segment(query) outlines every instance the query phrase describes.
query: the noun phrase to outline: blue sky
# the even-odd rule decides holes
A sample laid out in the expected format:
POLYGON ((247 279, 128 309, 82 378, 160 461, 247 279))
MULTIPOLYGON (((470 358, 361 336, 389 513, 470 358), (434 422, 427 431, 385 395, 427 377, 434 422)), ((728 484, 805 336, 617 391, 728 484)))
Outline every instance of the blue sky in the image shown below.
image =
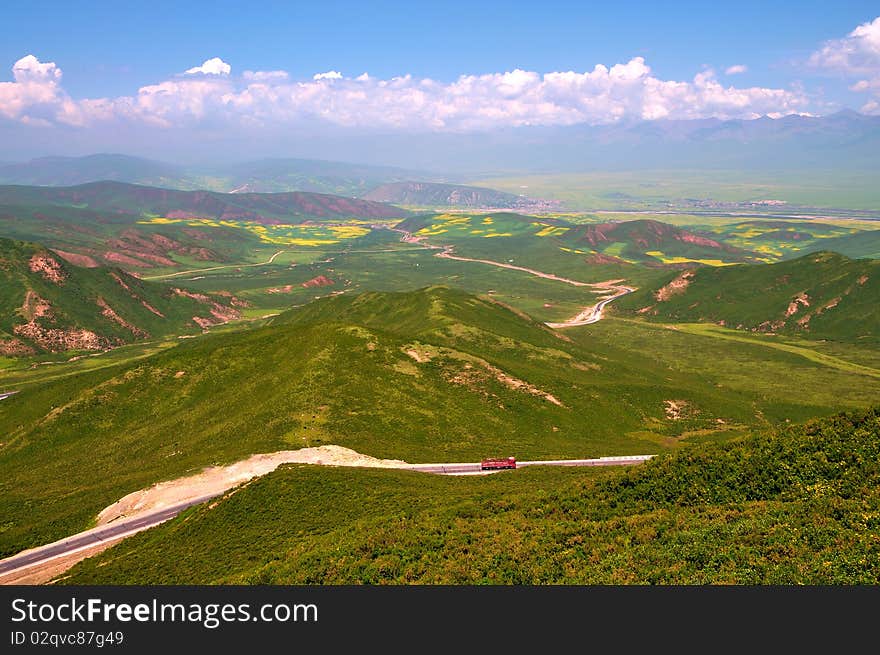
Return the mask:
POLYGON ((407 73, 449 81, 462 74, 501 72, 519 68, 541 72, 590 69, 599 62, 609 65, 642 55, 663 78, 690 78, 704 65, 723 67, 742 62, 749 66, 750 83, 781 86, 804 74, 792 68, 791 61, 806 58, 822 41, 839 37, 880 14, 876 2, 693 2, 662 3, 652 2, 348 2, 156 2, 80 2, 73 10, 70 2, 12 3, 5 7, 0 42, 0 64, 6 69, 26 53, 55 62, 65 71, 65 87, 75 95, 120 94, 167 77, 216 55, 240 70, 282 69, 303 76, 331 69, 354 75, 367 71, 383 78, 407 73))
POLYGON ((218 138, 223 130, 257 130, 263 136, 295 130, 488 130, 497 126, 593 124, 664 118, 749 118, 797 113, 824 114, 846 107, 880 114, 880 7, 874 2, 719 3, 459 2, 185 2, 150 1, 9 3, 0 26, 0 134, 21 141, 46 139, 45 131, 86 144, 152 131, 167 136, 176 129, 194 138, 218 138))

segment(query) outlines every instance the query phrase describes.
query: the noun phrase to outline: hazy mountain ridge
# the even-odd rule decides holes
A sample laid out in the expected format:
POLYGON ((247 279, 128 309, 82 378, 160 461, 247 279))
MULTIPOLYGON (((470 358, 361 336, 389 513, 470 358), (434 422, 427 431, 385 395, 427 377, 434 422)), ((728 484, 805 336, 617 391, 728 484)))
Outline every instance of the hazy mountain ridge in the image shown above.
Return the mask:
POLYGON ((273 193, 297 191, 357 197, 381 184, 415 178, 429 180, 438 180, 438 174, 396 167, 298 158, 273 158, 211 166, 179 165, 121 154, 97 154, 80 157, 43 157, 24 162, 0 164, 0 184, 44 186, 73 186, 102 181, 111 181, 181 190, 206 190, 229 193, 273 193))
POLYGON ((593 170, 711 168, 877 170, 880 166, 880 117, 847 110, 819 117, 792 114, 781 118, 672 120, 628 121, 603 125, 577 125, 562 127, 525 126, 478 133, 352 134, 303 143, 304 152, 322 152, 363 163, 301 158, 276 158, 207 166, 182 166, 126 155, 104 154, 81 157, 50 157, 0 165, 0 184, 70 185, 106 179, 189 190, 276 192, 293 190, 336 193, 356 198, 386 183, 412 181, 455 182, 465 176, 492 176, 513 172, 569 172, 593 170))
POLYGON ((312 218, 370 218, 385 219, 403 217, 409 212, 386 204, 320 193, 294 192, 264 194, 254 193, 223 193, 208 191, 184 191, 115 182, 95 182, 77 186, 65 187, 0 186, 0 204, 38 206, 52 205, 69 206, 118 214, 128 214, 134 216, 163 216, 171 218, 208 218, 220 220, 240 220, 273 223, 312 218))
MULTIPOLYGON (((405 181, 384 184, 362 195, 363 199, 400 205, 472 208, 530 209, 542 202, 528 197, 482 187, 424 182, 405 181)), ((545 203, 549 208, 553 203, 545 203)))

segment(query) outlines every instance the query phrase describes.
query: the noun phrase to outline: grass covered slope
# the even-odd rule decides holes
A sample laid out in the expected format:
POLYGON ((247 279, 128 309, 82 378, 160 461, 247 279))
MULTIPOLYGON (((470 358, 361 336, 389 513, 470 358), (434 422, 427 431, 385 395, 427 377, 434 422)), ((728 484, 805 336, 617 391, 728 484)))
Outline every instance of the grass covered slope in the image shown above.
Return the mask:
MULTIPOLYGON (((649 453, 687 443, 689 438, 720 438, 766 420, 758 409, 779 402, 779 395, 728 389, 613 344, 578 344, 498 304, 450 289, 431 288, 409 293, 366 295, 358 299, 336 296, 279 317, 275 325, 243 332, 203 336, 141 360, 27 387, 0 404, 0 513, 5 519, 0 538, 2 555, 56 539, 86 527, 101 509, 130 492, 219 463, 231 463, 252 454, 334 443, 374 456, 405 459, 412 462, 469 461, 497 454, 537 459, 649 453), (670 402, 688 409, 672 413, 670 402)), ((787 397, 785 407, 809 415, 829 409, 812 398, 802 406, 787 397)), ((869 393, 871 379, 859 383, 869 393)))
POLYGON ((880 259, 880 230, 867 230, 859 233, 830 238, 807 248, 808 251, 822 250, 835 252, 851 258, 865 258, 880 259))
POLYGON ((317 584, 381 583, 528 584, 564 583, 573 584, 880 584, 880 411, 841 415, 723 444, 705 445, 670 454, 626 470, 603 471, 527 469, 480 478, 445 478, 398 471, 320 469, 313 467, 285 467, 227 495, 219 504, 199 506, 163 526, 137 535, 74 568, 62 581, 71 584, 317 584))
POLYGON ((867 340, 874 341, 880 336, 880 260, 852 260, 832 252, 821 252, 774 264, 716 268, 704 267, 668 275, 661 285, 643 289, 618 301, 615 307, 655 320, 686 322, 713 322, 732 328, 764 332, 802 334, 817 338, 845 341, 867 340))
POLYGON ((634 220, 621 222, 577 225, 561 236, 561 240, 573 246, 632 262, 655 263, 679 263, 694 261, 717 265, 754 260, 753 254, 722 242, 716 236, 697 233, 655 220, 634 220))
POLYGON ((38 352, 60 352, 70 350, 101 350, 138 340, 187 332, 238 317, 240 303, 231 296, 195 294, 185 290, 144 281, 115 268, 84 268, 72 265, 40 245, 0 238, 0 355, 26 355, 38 352))

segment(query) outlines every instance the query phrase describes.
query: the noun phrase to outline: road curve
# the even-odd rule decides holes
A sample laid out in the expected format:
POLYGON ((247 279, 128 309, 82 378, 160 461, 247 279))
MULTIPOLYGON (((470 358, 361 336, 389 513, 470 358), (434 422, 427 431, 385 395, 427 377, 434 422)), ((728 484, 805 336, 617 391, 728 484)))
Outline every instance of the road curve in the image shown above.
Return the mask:
MULTIPOLYGON (((2 579, 18 576, 29 570, 49 564, 53 561, 117 541, 170 520, 186 509, 222 495, 225 491, 194 498, 163 508, 129 517, 123 517, 109 524, 88 530, 46 545, 27 550, 0 561, 0 584, 9 584, 2 579)), ((649 459, 654 455, 635 455, 586 459, 523 461, 517 462, 517 469, 532 466, 616 466, 640 464, 649 459)), ((469 463, 444 463, 412 464, 401 469, 444 475, 487 475, 496 471, 482 471, 479 462, 469 463)))
POLYGON ((602 311, 606 305, 623 296, 635 291, 635 288, 624 286, 608 287, 617 291, 614 295, 599 302, 595 306, 587 308, 571 319, 561 322, 549 322, 545 323, 548 327, 555 328, 561 328, 574 327, 592 324, 597 322, 602 319, 602 311))
POLYGON ((185 509, 214 498, 217 494, 198 497, 151 512, 121 519, 112 523, 82 532, 46 545, 27 550, 8 558, 0 560, 0 578, 19 571, 37 566, 59 558, 137 533, 160 524, 176 516, 185 509))
POLYGON ((437 245, 423 244, 422 237, 414 237, 411 233, 404 230, 393 229, 403 234, 401 242, 422 244, 427 249, 441 250, 434 257, 458 261, 477 263, 523 272, 542 278, 561 282, 579 287, 591 287, 615 292, 614 296, 604 299, 593 306, 588 307, 571 319, 561 322, 550 322, 544 323, 550 328, 563 328, 587 325, 598 322, 602 317, 602 311, 607 304, 626 294, 634 292, 635 288, 619 285, 606 285, 602 283, 587 283, 567 278, 525 267, 492 260, 470 258, 454 255, 454 246, 450 245, 441 246, 437 245))
POLYGON ((149 280, 165 279, 195 273, 206 272, 231 268, 239 268, 258 267, 271 265, 279 255, 285 252, 285 250, 280 250, 275 253, 265 262, 246 264, 236 264, 224 265, 192 270, 180 271, 162 275, 148 276, 141 277, 140 279, 149 280))

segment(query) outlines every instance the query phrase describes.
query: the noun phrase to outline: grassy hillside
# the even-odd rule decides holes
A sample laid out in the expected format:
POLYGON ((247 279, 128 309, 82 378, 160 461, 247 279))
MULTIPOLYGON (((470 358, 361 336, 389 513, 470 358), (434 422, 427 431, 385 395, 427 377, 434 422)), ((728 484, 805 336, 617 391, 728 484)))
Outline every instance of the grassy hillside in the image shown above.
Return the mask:
POLYGON ((629 470, 603 471, 528 469, 481 478, 443 478, 408 472, 285 467, 226 496, 218 505, 195 507, 174 521, 133 537, 74 568, 63 580, 69 584, 180 584, 205 583, 287 584, 414 583, 469 584, 879 584, 880 572, 880 412, 875 410, 758 434, 728 444, 709 444, 666 455, 629 470))
POLYGON ((0 555, 47 542, 86 527, 101 509, 132 491, 212 465, 236 461, 254 453, 334 443, 371 455, 412 461, 475 461, 484 456, 500 454, 532 459, 650 453, 740 434, 747 428, 865 406, 880 394, 880 379, 815 363, 790 353, 709 338, 669 332, 692 361, 650 350, 656 338, 638 342, 645 328, 621 322, 603 337, 604 322, 568 336, 556 333, 496 303, 453 290, 434 287, 416 292, 328 298, 279 317, 276 323, 260 329, 204 336, 129 363, 9 388, 21 391, 0 403, 0 515, 0 555), (745 385, 716 376, 718 365, 729 360, 735 370, 747 370, 750 378, 745 385), (779 370, 785 371, 785 384, 779 384, 779 370))
POLYGON ((129 271, 148 271, 150 276, 236 264, 251 265, 264 262, 285 247, 305 249, 340 244, 368 233, 371 222, 385 223, 395 221, 408 213, 386 204, 315 193, 258 194, 254 193, 225 194, 202 191, 179 191, 111 182, 103 182, 71 187, 0 186, 0 236, 43 243, 74 263, 88 266, 107 265, 119 266, 129 271))
POLYGON ((821 252, 774 264, 717 268, 703 267, 668 275, 663 284, 647 287, 619 301, 616 307, 652 320, 688 322, 710 322, 733 328, 772 333, 796 333, 834 340, 875 342, 880 335, 880 262, 874 260, 851 260, 835 253, 821 252))
POLYGON ((807 251, 823 250, 836 252, 851 258, 865 258, 880 259, 880 230, 872 230, 826 239, 805 249, 807 251))
POLYGON ((82 268, 71 264, 40 245, 0 238, 0 355, 17 355, 74 350, 101 350, 138 340, 193 331, 239 317, 242 304, 232 296, 196 294, 181 289, 143 281, 115 268, 82 268))
POLYGON ((585 270, 586 266, 613 266, 622 267, 635 263, 657 266, 668 264, 702 263, 716 265, 760 260, 755 253, 725 243, 720 235, 699 233, 654 220, 638 220, 598 223, 572 223, 564 217, 532 216, 509 212, 485 214, 423 214, 408 218, 396 226, 432 243, 454 245, 458 255, 508 260, 512 258, 523 265, 534 266, 549 272, 585 270))
POLYGON ((655 220, 634 220, 615 223, 585 224, 574 227, 559 237, 564 241, 579 247, 632 262, 675 263, 692 261, 715 264, 749 261, 754 259, 748 252, 716 240, 715 236, 696 233, 655 220))

